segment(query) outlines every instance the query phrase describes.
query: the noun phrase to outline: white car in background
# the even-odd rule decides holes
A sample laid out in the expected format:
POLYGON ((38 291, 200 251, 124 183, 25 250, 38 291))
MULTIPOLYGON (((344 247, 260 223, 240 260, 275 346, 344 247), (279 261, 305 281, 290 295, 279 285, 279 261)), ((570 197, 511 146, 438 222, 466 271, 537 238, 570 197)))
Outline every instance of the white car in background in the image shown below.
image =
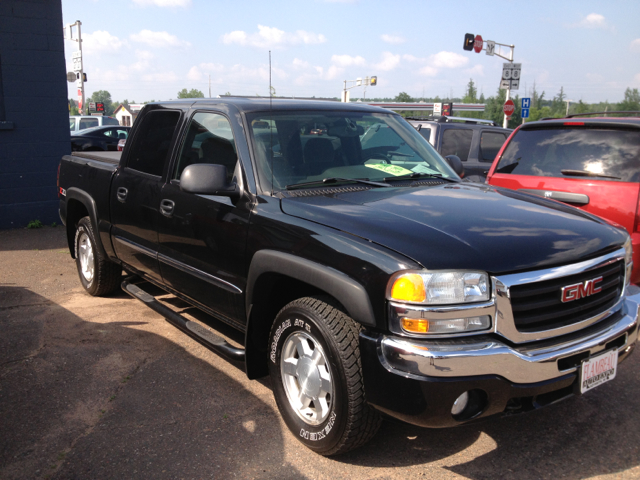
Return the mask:
POLYGON ((70 132, 72 133, 89 128, 93 127, 111 125, 120 125, 118 120, 114 117, 104 116, 88 116, 79 115, 75 116, 70 116, 70 132))

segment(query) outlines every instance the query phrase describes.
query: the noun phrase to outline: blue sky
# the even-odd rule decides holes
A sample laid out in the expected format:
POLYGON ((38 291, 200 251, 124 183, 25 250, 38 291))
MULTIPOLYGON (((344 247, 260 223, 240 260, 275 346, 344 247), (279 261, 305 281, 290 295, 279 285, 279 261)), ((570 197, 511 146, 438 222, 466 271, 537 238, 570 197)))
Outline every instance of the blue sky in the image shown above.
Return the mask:
MULTIPOLYGON (((345 81, 376 74, 379 86, 367 88, 366 97, 393 97, 403 91, 414 97, 462 96, 471 77, 484 95, 494 95, 499 84, 504 59, 462 50, 464 33, 480 34, 486 40, 515 45, 515 62, 522 63, 520 97, 534 85, 550 99, 563 87, 569 100, 620 102, 627 87, 640 88, 640 1, 522 1, 339 0, 275 1, 133 0, 62 0, 64 25, 81 20, 88 96, 95 90, 108 90, 114 100, 165 100, 176 98, 178 90, 196 88, 208 95, 210 74, 212 94, 269 95, 269 49, 272 54, 272 83, 278 96, 310 97, 339 96, 345 81)), ((68 72, 78 43, 64 40, 68 72)), ((351 97, 361 97, 363 88, 352 88, 351 97)), ((75 85, 69 83, 69 97, 76 97, 75 85)))

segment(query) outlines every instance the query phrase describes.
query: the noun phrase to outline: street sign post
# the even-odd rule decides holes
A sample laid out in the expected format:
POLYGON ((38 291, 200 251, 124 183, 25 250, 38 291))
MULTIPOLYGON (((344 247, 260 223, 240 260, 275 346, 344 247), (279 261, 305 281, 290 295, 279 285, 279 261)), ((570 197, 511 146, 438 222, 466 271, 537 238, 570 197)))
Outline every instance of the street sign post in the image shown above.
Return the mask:
POLYGON ((503 107, 503 111, 506 116, 509 117, 513 114, 515 110, 515 106, 514 102, 510 99, 504 103, 503 107))
POLYGON ((501 89, 519 90, 519 83, 521 72, 521 63, 504 63, 503 68, 501 84, 501 89))
POLYGON ((531 102, 531 98, 527 97, 521 99, 521 116, 523 120, 523 124, 525 119, 529 117, 531 102))
POLYGON ((486 48, 485 46, 486 54, 490 56, 494 56, 495 52, 495 42, 493 41, 488 40, 485 42, 486 48))
POLYGON ((483 43, 484 45, 483 39, 481 35, 476 35, 475 39, 474 40, 474 50, 476 53, 480 53, 480 52, 483 48, 483 43))

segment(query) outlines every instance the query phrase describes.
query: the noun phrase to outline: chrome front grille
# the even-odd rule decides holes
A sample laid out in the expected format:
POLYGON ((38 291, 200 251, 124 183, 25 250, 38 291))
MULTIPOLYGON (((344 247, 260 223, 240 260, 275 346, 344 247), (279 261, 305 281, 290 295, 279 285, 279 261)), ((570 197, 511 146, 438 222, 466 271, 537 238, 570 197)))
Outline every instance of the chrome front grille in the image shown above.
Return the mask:
POLYGON ((494 331, 517 344, 555 337, 576 331, 594 324, 609 316, 620 307, 625 286, 624 249, 620 249, 607 255, 575 264, 519 274, 497 276, 492 278, 495 288, 496 313, 494 331), (574 300, 571 295, 566 295, 563 303, 562 291, 566 287, 579 292, 574 300), (590 282, 601 277, 596 286, 590 290, 590 282))
MULTIPOLYGON (((619 261, 600 268, 561 278, 531 284, 515 285, 510 288, 510 296, 515 326, 520 332, 533 332, 557 328, 581 322, 597 315, 605 311, 616 303, 621 294, 624 282, 624 261, 619 261), (597 284, 598 292, 575 300, 566 302, 562 302, 562 288, 572 285, 587 285, 590 280, 603 277, 597 284)), ((574 291, 578 293, 577 287, 574 291)))

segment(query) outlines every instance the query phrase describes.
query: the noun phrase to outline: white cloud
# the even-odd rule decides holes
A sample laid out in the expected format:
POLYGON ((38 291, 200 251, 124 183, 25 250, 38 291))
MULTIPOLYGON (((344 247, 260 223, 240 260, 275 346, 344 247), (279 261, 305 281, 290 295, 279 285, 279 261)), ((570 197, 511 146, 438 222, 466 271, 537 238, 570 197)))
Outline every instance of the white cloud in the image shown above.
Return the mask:
POLYGON ((442 51, 438 53, 430 56, 429 59, 433 66, 439 68, 458 68, 466 65, 469 60, 466 56, 452 52, 442 51))
POLYGON ((425 60, 425 59, 413 56, 414 55, 406 54, 405 54, 401 57, 405 60, 411 62, 424 62, 425 60))
POLYGON ((434 77, 437 75, 438 71, 436 68, 429 66, 425 66, 419 70, 419 73, 426 76, 434 77))
POLYGON ((587 73, 586 76, 587 79, 592 82, 596 83, 600 83, 604 81, 604 77, 602 75, 598 74, 587 73))
POLYGON ((143 43, 152 47, 161 48, 171 47, 184 48, 188 47, 192 44, 186 41, 178 39, 178 37, 165 31, 160 31, 156 32, 145 29, 136 34, 129 35, 133 41, 143 43))
POLYGON ((191 5, 191 0, 133 0, 133 2, 139 5, 144 6, 148 6, 150 5, 160 7, 187 7, 191 5))
POLYGON ((171 72, 165 72, 151 73, 141 76, 142 81, 148 82, 167 83, 175 83, 179 78, 174 72, 170 71, 171 72))
POLYGON ((635 83, 636 85, 640 85, 640 73, 639 73, 634 76, 635 83))
POLYGON ((327 71, 327 79, 330 80, 338 78, 344 71, 344 69, 335 65, 331 65, 327 71))
POLYGON ((400 62, 400 55, 394 55, 389 52, 383 52, 382 57, 383 57, 382 61, 372 66, 376 68, 376 69, 384 71, 388 71, 392 70, 398 66, 400 62))
POLYGON ((363 66, 367 63, 364 58, 360 56, 353 57, 349 55, 333 55, 331 58, 331 62, 336 65, 340 67, 359 66, 363 66))
POLYGON ((640 38, 633 40, 630 45, 630 49, 633 51, 638 52, 640 52, 640 38))
POLYGON ((187 74, 187 79, 194 81, 202 81, 208 79, 208 75, 213 74, 211 73, 219 74, 225 70, 224 66, 220 64, 210 63, 203 63, 192 67, 187 74))
POLYGON ((578 26, 589 28, 606 28, 607 26, 605 18, 602 14, 591 13, 578 23, 578 26))
POLYGON ((311 65, 306 61, 304 61, 297 58, 295 58, 292 63, 293 67, 298 69, 301 68, 307 68, 311 65))
POLYGON ((381 38, 384 42, 389 43, 394 45, 401 44, 406 42, 406 39, 400 36, 391 35, 387 34, 382 34, 381 38))
POLYGON ((465 73, 469 75, 473 75, 484 76, 484 66, 479 64, 477 65, 476 65, 471 68, 464 70, 465 73))
POLYGON ((110 34, 106 31, 99 30, 92 33, 85 33, 83 36, 83 51, 88 54, 113 53, 118 52, 121 48, 127 44, 126 41, 121 40, 117 37, 110 34))
POLYGON ((269 27, 258 24, 258 32, 250 34, 240 30, 227 33, 222 36, 222 40, 224 44, 236 44, 244 46, 249 46, 261 48, 275 48, 302 44, 309 45, 318 44, 326 42, 326 37, 321 34, 317 34, 301 30, 294 32, 286 32, 275 27, 269 27))
POLYGON ((150 65, 150 60, 155 57, 151 52, 142 50, 136 50, 135 54, 138 61, 131 65, 129 68, 136 71, 140 71, 147 70, 150 65))

